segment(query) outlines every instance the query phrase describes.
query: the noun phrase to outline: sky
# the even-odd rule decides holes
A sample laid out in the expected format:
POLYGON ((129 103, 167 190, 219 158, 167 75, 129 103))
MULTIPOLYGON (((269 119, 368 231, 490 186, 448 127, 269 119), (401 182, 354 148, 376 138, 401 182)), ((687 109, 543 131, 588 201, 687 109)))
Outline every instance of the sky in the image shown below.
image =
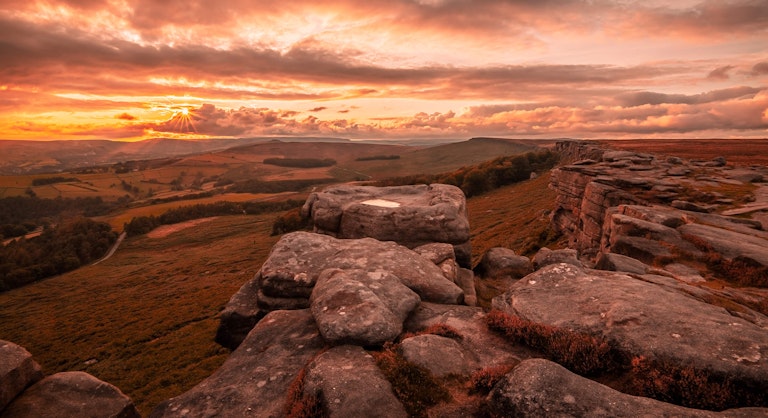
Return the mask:
POLYGON ((768 0, 643 1, 565 0, 317 0, 275 1, 231 0, 0 0, 0 139, 86 139, 209 138, 275 136, 318 136, 356 139, 465 138, 480 136, 523 138, 768 138, 768 0))

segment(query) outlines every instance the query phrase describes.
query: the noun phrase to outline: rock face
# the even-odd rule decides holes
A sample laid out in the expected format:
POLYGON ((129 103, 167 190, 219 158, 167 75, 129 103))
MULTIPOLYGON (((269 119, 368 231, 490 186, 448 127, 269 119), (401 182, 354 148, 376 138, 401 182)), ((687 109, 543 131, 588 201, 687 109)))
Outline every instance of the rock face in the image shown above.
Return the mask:
POLYGON ((43 376, 40 366, 33 360, 32 356, 27 350, 22 347, 10 342, 0 340, 0 412, 18 395, 26 388, 42 378, 43 376))
POLYGON ((43 379, 25 391, 2 412, 2 418, 20 417, 68 417, 101 418, 105 417, 128 418, 141 418, 130 399, 115 387, 83 372, 61 372, 43 379))
POLYGON ((378 271, 368 272, 361 270, 337 270, 329 269, 320 274, 311 297, 311 310, 323 337, 329 344, 357 344, 363 346, 380 345, 388 341, 392 341, 402 333, 402 324, 410 313, 420 302, 418 295, 401 283, 397 277, 387 272, 378 271))
POLYGON ((184 394, 161 403, 152 412, 151 417, 242 417, 246 416, 263 417, 281 417, 285 415, 287 392, 299 372, 325 345, 309 310, 273 311, 259 322, 244 341, 215 373, 184 394))
POLYGON ((360 347, 347 345, 335 347, 321 354, 309 364, 305 380, 304 393, 317 396, 330 417, 406 417, 407 415, 402 405, 393 394, 391 386, 375 363, 371 355, 360 347))
POLYGON ((489 397, 492 412, 497 416, 532 417, 554 416, 587 417, 634 417, 639 416, 658 417, 662 416, 687 417, 729 417, 766 416, 767 410, 750 408, 726 411, 719 413, 686 408, 646 398, 627 395, 575 374, 555 363, 544 359, 530 359, 522 362, 496 385, 489 397))
POLYGON ((433 242, 452 244, 456 250, 456 258, 463 267, 469 267, 471 254, 469 242, 469 225, 464 194, 457 187, 443 184, 388 187, 357 186, 345 185, 328 187, 324 191, 311 194, 302 209, 303 216, 311 218, 317 232, 340 238, 373 238, 383 241, 393 241, 410 248, 433 242))
POLYGON ((567 264, 554 264, 546 267, 517 282, 509 291, 493 300, 494 308, 539 323, 572 329, 591 334, 604 336, 628 356, 640 356, 673 364, 684 364, 768 389, 768 332, 763 328, 731 314, 724 309, 698 300, 680 291, 688 287, 693 294, 699 289, 682 284, 672 287, 657 284, 652 276, 638 276, 634 278, 621 273, 585 269, 567 264))
POLYGON ((444 271, 430 260, 407 248, 392 242, 382 242, 371 238, 357 239, 338 239, 325 235, 303 232, 296 232, 284 235, 271 251, 270 255, 252 281, 245 284, 227 305, 222 316, 218 340, 228 342, 228 347, 236 346, 248 324, 257 322, 264 312, 283 309, 304 309, 310 306, 309 298, 320 274, 327 269, 358 270, 369 272, 387 272, 417 294, 422 300, 442 303, 457 304, 463 301, 464 293, 460 287, 445 277, 444 271))

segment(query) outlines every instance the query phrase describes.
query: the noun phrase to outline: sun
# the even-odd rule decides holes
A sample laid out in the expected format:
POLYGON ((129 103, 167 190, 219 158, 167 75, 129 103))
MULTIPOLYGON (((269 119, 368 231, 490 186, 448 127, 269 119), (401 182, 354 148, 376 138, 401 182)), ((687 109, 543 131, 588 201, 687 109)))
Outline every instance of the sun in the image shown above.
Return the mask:
POLYGON ((196 114, 187 107, 180 107, 174 111, 170 121, 173 125, 174 129, 178 130, 179 133, 197 133, 197 130, 194 124, 195 119, 197 119, 196 114))

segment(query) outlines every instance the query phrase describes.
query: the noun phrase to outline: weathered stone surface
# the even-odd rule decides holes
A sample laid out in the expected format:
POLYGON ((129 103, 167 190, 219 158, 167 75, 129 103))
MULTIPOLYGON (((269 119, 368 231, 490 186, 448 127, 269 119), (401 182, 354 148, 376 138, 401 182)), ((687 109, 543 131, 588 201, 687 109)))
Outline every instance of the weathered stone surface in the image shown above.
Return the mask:
POLYGON ((725 309, 699 301, 672 288, 634 279, 624 274, 584 269, 566 264, 556 264, 544 268, 519 281, 506 293, 494 299, 493 306, 498 309, 537 322, 605 336, 626 353, 633 356, 639 355, 676 364, 684 364, 741 380, 765 386, 768 382, 768 333, 762 328, 728 313, 725 309))
POLYGON ((16 344, 6 341, 0 340, 0 411, 20 393, 26 388, 43 377, 41 367, 33 359, 31 354, 24 348, 16 344))
MULTIPOLYGON (((469 243, 469 225, 466 208, 466 200, 462 191, 458 187, 442 184, 383 187, 344 185, 331 186, 321 192, 311 193, 302 209, 303 216, 312 218, 317 232, 327 234, 340 238, 362 238, 369 237, 384 241, 394 241, 410 248, 434 242, 462 245, 469 243)), ((468 254, 457 254, 457 260, 465 267, 469 264, 468 254)))
POLYGON ((650 268, 649 266, 633 258, 618 254, 612 253, 602 253, 595 266, 596 269, 600 270, 624 272, 638 274, 644 274, 648 272, 650 268))
POLYGON ((476 360, 472 359, 468 359, 472 354, 466 353, 455 340, 437 335, 426 334, 404 339, 401 344, 402 353, 406 360, 430 371, 433 376, 440 378, 452 375, 458 375, 465 376, 470 373, 474 364, 476 364, 476 360))
POLYGON ((548 265, 562 263, 567 263, 576 266, 582 267, 583 263, 578 258, 577 250, 571 249, 549 250, 551 249, 544 247, 539 250, 533 257, 533 264, 536 269, 539 269, 548 265))
POLYGON ((510 344, 496 333, 489 330, 484 321, 486 314, 482 308, 456 305, 445 305, 423 302, 409 317, 404 325, 404 331, 416 333, 436 324, 446 325, 456 330, 462 338, 457 341, 466 355, 465 360, 469 362, 472 370, 476 370, 492 366, 519 362, 520 359, 530 355, 527 348, 510 344))
POLYGON ((402 331, 402 324, 409 314, 420 302, 418 295, 402 284, 397 277, 389 273, 381 271, 345 270, 329 269, 320 274, 311 297, 311 310, 321 334, 329 344, 355 344, 365 346, 381 345, 385 342, 394 340, 402 331))
POLYGON ((259 307, 254 301, 257 300, 259 279, 258 275, 243 285, 231 298, 225 307, 221 314, 220 323, 216 333, 215 340, 217 343, 231 350, 237 348, 257 322, 265 316, 268 311, 259 307))
POLYGON ((140 417, 132 401, 117 388, 86 373, 74 371, 58 373, 41 380, 25 391, 10 404, 2 413, 2 418, 53 417, 68 417, 99 418, 113 417, 118 418, 136 418, 140 417))
POLYGON ((533 272, 533 265, 528 257, 518 255, 511 249, 500 247, 496 247, 488 250, 483 256, 481 260, 474 270, 476 274, 487 279, 507 279, 511 282, 519 279, 533 272))
POLYGON ((151 417, 230 417, 235 418, 251 416, 256 417, 281 417, 285 415, 285 406, 288 389, 300 371, 325 345, 309 310, 273 311, 259 322, 242 343, 216 372, 190 390, 181 395, 163 402, 152 411, 151 417))
POLYGON ((360 269, 368 271, 387 271, 398 277, 402 283, 417 293, 424 300, 442 303, 460 303, 464 297, 460 288, 444 277, 440 268, 415 252, 393 242, 382 242, 371 238, 355 239, 338 239, 325 235, 302 232, 294 232, 283 236, 273 248, 269 257, 262 266, 260 273, 260 289, 265 295, 275 297, 303 297, 308 298, 320 273, 328 268, 349 269, 360 269))
POLYGON ((303 393, 317 396, 330 417, 408 417, 402 405, 394 395, 390 383, 387 381, 371 356, 358 346, 345 345, 333 348, 321 354, 308 365, 303 393))
POLYGON ((697 238, 704 241, 725 258, 730 259, 741 258, 751 260, 758 263, 763 266, 768 266, 768 240, 758 236, 749 235, 738 232, 726 230, 708 225, 692 224, 688 224, 677 228, 680 232, 697 238))
POLYGON ((686 408, 651 399, 624 394, 601 384, 574 374, 556 363, 543 359, 530 359, 522 362, 499 382, 488 397, 491 412, 498 416, 531 417, 553 416, 562 417, 673 417, 713 417, 768 416, 768 409, 758 408, 735 409, 720 413, 686 408))

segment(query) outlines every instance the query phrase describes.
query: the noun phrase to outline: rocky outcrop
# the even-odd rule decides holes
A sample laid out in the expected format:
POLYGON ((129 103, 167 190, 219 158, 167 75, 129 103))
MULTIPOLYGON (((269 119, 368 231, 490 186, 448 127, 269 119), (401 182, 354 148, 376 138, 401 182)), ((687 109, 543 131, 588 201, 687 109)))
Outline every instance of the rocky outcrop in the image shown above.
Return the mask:
POLYGON ((267 311, 286 309, 304 309, 310 306, 310 298, 319 276, 327 269, 356 270, 387 273, 418 295, 421 300, 452 304, 461 303, 464 299, 464 291, 445 275, 444 270, 433 262, 414 251, 393 242, 383 242, 371 238, 355 239, 339 239, 325 235, 303 232, 295 232, 283 236, 274 247, 258 273, 235 294, 225 308, 218 334, 218 340, 227 342, 230 347, 236 346, 249 323, 254 323, 267 311))
POLYGON ((122 418, 141 418, 130 399, 114 386, 83 372, 62 372, 44 378, 26 390, 9 405, 0 415, 4 418, 49 417, 68 417, 101 418, 109 417, 122 418))
POLYGON ((302 209, 303 216, 311 218, 316 232, 330 235, 339 238, 374 238, 381 241, 393 241, 410 248, 414 248, 427 243, 447 243, 455 246, 456 258, 463 267, 470 267, 471 261, 469 226, 466 207, 466 200, 462 191, 458 187, 442 184, 384 187, 342 185, 329 187, 321 192, 312 193, 307 200, 302 209))
POLYGON ((26 388, 41 379, 43 375, 40 367, 27 350, 20 346, 10 342, 0 340, 0 412, 18 395, 26 388))
POLYGON ((687 289, 694 295, 703 290, 679 283, 671 287, 651 276, 630 276, 620 273, 586 269, 563 263, 548 266, 515 283, 509 291, 493 300, 493 307, 534 322, 570 329, 605 337, 628 356, 639 356, 667 363, 689 365, 699 370, 707 370, 716 374, 768 389, 768 334, 763 327, 730 314, 726 309, 703 302, 680 291, 687 289))
POLYGON ((444 337, 437 335, 426 334, 404 339, 401 344, 401 348, 403 355, 407 361, 430 371, 434 377, 442 378, 453 375, 461 376, 468 375, 472 370, 473 363, 468 358, 470 354, 465 352, 459 344, 453 339, 444 337))
POLYGON ((556 363, 542 359, 530 359, 522 362, 496 385, 489 396, 490 411, 496 416, 533 417, 553 416, 572 417, 634 417, 638 416, 659 417, 763 417, 768 416, 768 409, 749 408, 730 410, 719 413, 686 408, 650 399, 625 394, 593 381, 574 374, 556 363))

